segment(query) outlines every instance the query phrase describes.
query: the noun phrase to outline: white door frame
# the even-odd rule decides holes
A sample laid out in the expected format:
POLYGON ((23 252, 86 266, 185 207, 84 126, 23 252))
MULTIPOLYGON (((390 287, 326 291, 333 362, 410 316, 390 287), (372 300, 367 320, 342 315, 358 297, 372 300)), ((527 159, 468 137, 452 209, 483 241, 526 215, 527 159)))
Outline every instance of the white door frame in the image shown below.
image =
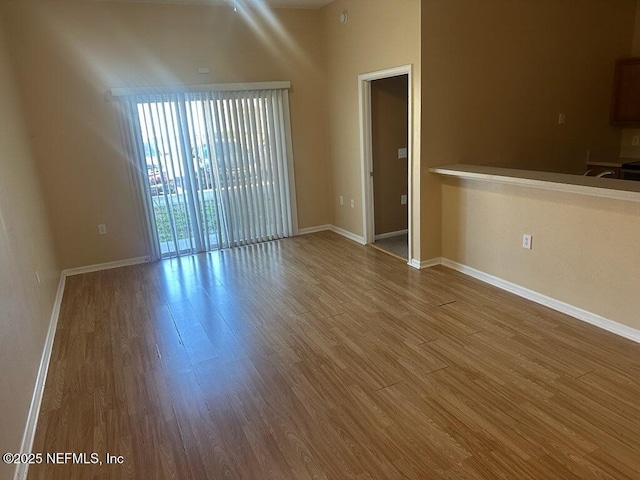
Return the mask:
POLYGON ((363 235, 365 245, 375 242, 374 219, 373 178, 371 174, 373 170, 372 137, 371 81, 405 75, 408 75, 408 143, 407 147, 408 177, 408 264, 411 265, 412 253, 412 206, 413 138, 412 64, 382 70, 358 75, 360 122, 362 192, 363 218, 363 235))

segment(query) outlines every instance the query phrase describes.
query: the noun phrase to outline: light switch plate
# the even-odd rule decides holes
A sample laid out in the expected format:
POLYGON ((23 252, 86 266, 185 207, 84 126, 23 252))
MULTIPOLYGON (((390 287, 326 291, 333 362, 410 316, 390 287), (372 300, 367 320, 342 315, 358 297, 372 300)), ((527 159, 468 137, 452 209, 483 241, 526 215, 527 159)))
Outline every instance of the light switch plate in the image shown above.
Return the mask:
POLYGON ((405 159, 408 157, 408 153, 407 148, 401 148, 399 149, 398 150, 398 159, 405 159))

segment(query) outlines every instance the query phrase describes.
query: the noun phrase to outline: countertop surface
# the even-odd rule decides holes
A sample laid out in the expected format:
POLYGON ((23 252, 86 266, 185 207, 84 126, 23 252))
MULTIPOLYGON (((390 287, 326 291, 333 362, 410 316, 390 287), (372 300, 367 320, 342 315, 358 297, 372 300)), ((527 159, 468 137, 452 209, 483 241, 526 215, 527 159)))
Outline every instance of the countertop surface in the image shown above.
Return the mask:
POLYGON ((536 188, 631 201, 640 202, 640 182, 635 181, 604 178, 588 177, 580 175, 514 169, 488 166, 462 164, 456 164, 430 168, 430 172, 442 175, 482 181, 490 181, 536 188))
POLYGON ((588 161, 587 166, 597 167, 601 167, 620 168, 624 165, 630 163, 635 163, 640 162, 640 158, 620 158, 615 161, 611 162, 593 161, 588 161))
POLYGON ((630 163, 628 162, 621 162, 623 161, 615 162, 604 162, 594 161, 590 161, 586 163, 588 167, 603 167, 616 168, 620 168, 626 163, 630 163))

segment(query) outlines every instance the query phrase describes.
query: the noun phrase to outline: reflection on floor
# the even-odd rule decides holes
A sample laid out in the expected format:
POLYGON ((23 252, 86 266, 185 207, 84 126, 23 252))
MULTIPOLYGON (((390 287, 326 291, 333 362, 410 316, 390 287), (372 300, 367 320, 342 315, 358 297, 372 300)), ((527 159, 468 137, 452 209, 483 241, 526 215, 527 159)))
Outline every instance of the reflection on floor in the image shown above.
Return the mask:
POLYGON ((378 240, 375 241, 374 245, 380 249, 398 256, 404 259, 408 259, 408 234, 402 234, 394 237, 378 240))

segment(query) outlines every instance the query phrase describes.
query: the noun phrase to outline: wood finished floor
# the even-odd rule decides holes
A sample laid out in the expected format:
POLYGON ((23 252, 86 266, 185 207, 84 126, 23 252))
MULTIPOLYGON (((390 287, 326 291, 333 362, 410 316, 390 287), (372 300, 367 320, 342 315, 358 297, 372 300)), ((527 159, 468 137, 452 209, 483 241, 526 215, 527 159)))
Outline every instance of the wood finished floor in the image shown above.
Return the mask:
POLYGON ((332 233, 326 232, 262 245, 68 278, 33 452, 107 452, 125 457, 124 465, 35 465, 30 468, 29 479, 418 479, 586 479, 615 480, 640 479, 640 346, 442 267, 419 271, 375 249, 359 246, 332 233))

